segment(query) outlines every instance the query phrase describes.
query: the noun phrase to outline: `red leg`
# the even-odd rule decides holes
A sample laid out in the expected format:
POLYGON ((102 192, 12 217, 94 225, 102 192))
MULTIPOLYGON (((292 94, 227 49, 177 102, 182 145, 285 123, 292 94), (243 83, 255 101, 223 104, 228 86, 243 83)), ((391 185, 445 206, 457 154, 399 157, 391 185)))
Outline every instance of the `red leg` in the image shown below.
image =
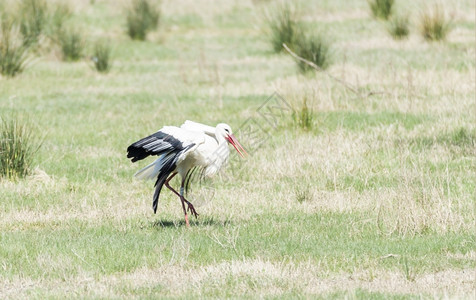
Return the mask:
POLYGON ((179 197, 181 197, 179 193, 169 185, 169 181, 176 175, 177 175, 177 173, 173 173, 165 182, 165 186, 173 192, 179 197))
MULTIPOLYGON (((194 208, 193 204, 183 197, 183 201, 187 204, 187 209, 196 219, 199 215, 194 208)), ((173 188, 169 185, 169 181, 178 173, 174 173, 167 179, 165 183, 166 187, 170 189, 173 192, 182 200, 182 196, 173 188)))
MULTIPOLYGON (((187 227, 189 227, 188 214, 187 216, 187 210, 194 216, 195 216, 196 219, 199 215, 196 211, 192 203, 187 200, 174 189, 170 186, 169 181, 178 173, 173 173, 166 181, 165 183, 164 183, 166 187, 176 194, 180 199, 182 203, 182 206, 184 211, 185 219, 187 227), (185 203, 187 203, 187 209, 188 210, 185 209, 185 203)), ((183 182, 182 184, 182 189, 183 187, 183 182)))
POLYGON ((184 211, 186 226, 189 227, 190 227, 189 221, 188 218, 187 212, 185 208, 184 198, 182 197, 180 197, 182 205, 183 211, 184 211))

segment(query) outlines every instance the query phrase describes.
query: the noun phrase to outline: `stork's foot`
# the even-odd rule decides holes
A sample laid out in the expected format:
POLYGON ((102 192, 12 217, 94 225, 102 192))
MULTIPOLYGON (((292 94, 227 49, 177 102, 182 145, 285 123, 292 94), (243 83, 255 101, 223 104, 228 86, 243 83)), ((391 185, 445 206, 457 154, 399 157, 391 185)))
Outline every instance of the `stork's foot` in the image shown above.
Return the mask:
POLYGON ((189 211, 196 219, 199 215, 196 211, 192 203, 190 202, 185 199, 184 199, 188 206, 187 211, 189 211))

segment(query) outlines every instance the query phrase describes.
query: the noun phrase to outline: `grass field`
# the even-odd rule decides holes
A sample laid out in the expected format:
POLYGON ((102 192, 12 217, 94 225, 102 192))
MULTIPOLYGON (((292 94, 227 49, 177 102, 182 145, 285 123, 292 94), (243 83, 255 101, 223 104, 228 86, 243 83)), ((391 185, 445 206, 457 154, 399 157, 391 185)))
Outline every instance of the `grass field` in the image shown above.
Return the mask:
POLYGON ((358 96, 321 71, 301 76, 291 55, 273 53, 264 29, 263 12, 273 1, 218 1, 204 0, 162 1, 161 26, 143 42, 129 40, 125 30, 124 3, 110 0, 70 1, 75 26, 88 34, 89 46, 97 39, 108 38, 114 46, 112 70, 106 74, 96 73, 87 57, 78 62, 63 62, 56 47, 42 51, 24 72, 15 78, 0 78, 0 117, 16 115, 28 117, 44 140, 30 176, 16 181, 0 179, 0 298, 252 298, 353 298, 360 299, 447 298, 474 298, 476 257, 475 244, 475 54, 475 5, 473 1, 444 2, 445 10, 453 15, 453 28, 445 42, 425 42, 416 29, 422 1, 397 1, 397 7, 412 12, 412 32, 407 40, 393 41, 382 23, 372 18, 366 1, 300 1, 300 19, 324 33, 332 40, 332 63, 326 72, 361 89, 358 96), (246 161, 232 157, 233 166, 206 187, 196 187, 193 199, 200 216, 186 229, 179 200, 167 191, 162 192, 157 215, 152 212, 153 182, 140 182, 131 176, 149 161, 133 164, 126 158, 126 146, 166 125, 179 125, 187 119, 213 125, 224 121, 232 126, 251 155, 246 161), (299 110, 304 97, 313 113, 312 128, 306 130, 296 125, 291 110, 284 110, 266 136, 260 131, 256 140, 267 140, 257 148, 244 132, 250 121, 265 122, 258 110, 272 94, 299 110))

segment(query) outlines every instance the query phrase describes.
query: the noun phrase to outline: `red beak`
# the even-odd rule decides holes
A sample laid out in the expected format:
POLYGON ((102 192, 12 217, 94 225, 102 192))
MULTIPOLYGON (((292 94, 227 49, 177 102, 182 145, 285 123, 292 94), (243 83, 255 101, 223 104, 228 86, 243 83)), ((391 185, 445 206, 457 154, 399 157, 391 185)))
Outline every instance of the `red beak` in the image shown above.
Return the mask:
POLYGON ((240 143, 238 141, 233 134, 229 134, 231 135, 228 135, 227 140, 236 150, 243 159, 244 157, 244 155, 248 155, 248 154, 244 149, 240 143))

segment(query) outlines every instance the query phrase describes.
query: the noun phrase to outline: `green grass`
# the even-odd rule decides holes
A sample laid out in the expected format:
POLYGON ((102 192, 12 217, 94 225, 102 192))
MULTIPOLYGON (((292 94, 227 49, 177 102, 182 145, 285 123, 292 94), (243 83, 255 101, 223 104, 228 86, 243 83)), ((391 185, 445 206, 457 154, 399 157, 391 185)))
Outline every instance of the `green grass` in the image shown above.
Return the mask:
POLYGON ((46 27, 47 23, 48 15, 48 9, 47 2, 43 0, 21 0, 19 6, 20 30, 23 36, 25 46, 28 46, 37 43, 40 36, 44 31, 46 27))
POLYGON ((112 46, 111 46, 109 41, 105 40, 98 40, 94 45, 92 60, 94 64, 95 69, 99 72, 103 73, 107 73, 110 69, 112 65, 111 52, 112 54, 112 46))
MULTIPOLYGON (((315 64, 319 68, 323 70, 327 68, 330 64, 331 59, 330 58, 330 45, 326 38, 323 37, 322 34, 309 34, 301 33, 296 36, 292 46, 298 56, 307 60, 315 64)), ((299 61, 297 63, 300 71, 304 73, 311 71, 316 71, 306 63, 299 61)))
POLYGON ((0 20, 0 75, 13 77, 23 72, 26 67, 27 67, 30 56, 29 55, 29 47, 25 46, 17 25, 6 19, 0 20))
MULTIPOLYGON (((20 76, 0 78, 0 116, 28 116, 44 140, 29 176, 18 180, 0 179, 0 298, 235 298, 406 299, 440 297, 468 298, 472 296, 475 263, 474 204, 475 129, 474 122, 474 26, 469 21, 474 15, 475 5, 467 1, 458 4, 453 33, 447 37, 447 44, 428 44, 413 36, 402 42, 393 41, 379 23, 369 18, 367 2, 329 1, 299 4, 296 17, 311 30, 318 29, 333 39, 332 63, 325 71, 366 91, 385 92, 366 97, 356 95, 322 72, 299 73, 291 56, 274 54, 262 30, 261 10, 273 5, 272 1, 253 6, 231 1, 162 6, 160 32, 150 32, 146 41, 132 41, 126 34, 124 8, 108 0, 66 3, 74 13, 68 19, 68 26, 83 29, 91 41, 108 39, 114 46, 114 66, 106 75, 98 74, 89 61, 70 63, 62 61, 59 48, 42 44, 33 63, 20 76), (133 164, 125 157, 128 144, 167 125, 180 125, 186 118, 213 125, 225 121, 237 132, 249 118, 269 132, 239 139, 252 155, 244 161, 232 155, 229 168, 209 184, 216 189, 211 198, 197 197, 201 191, 198 185, 191 196, 200 215, 187 230, 178 198, 164 189, 156 216, 152 211, 153 182, 135 181, 131 175, 151 161, 133 164), (256 111, 276 91, 300 116, 285 111, 274 128, 256 111), (265 141, 254 149, 252 141, 265 141)), ((413 3, 403 0, 402 7, 413 3)))
POLYGON ((7 119, 0 119, 0 177, 11 179, 15 179, 24 177, 30 173, 35 155, 41 144, 40 139, 32 127, 27 121, 14 117, 10 117, 7 119))
POLYGON ((445 40, 451 29, 451 21, 446 15, 444 10, 438 5, 435 5, 431 8, 425 7, 420 16, 420 30, 422 35, 425 40, 430 41, 438 41, 445 40))
POLYGON ((431 117, 425 114, 415 115, 408 113, 403 114, 399 112, 391 112, 389 111, 374 113, 352 112, 344 111, 335 111, 331 112, 319 112, 316 118, 319 125, 318 130, 333 131, 344 128, 349 131, 366 131, 370 128, 393 125, 402 127, 409 130, 414 128, 419 125, 426 122, 431 123, 431 117))
POLYGON ((297 18, 295 4, 291 4, 287 2, 283 1, 281 2, 277 2, 269 11, 265 18, 267 27, 266 30, 266 34, 270 36, 270 43, 274 52, 279 53, 284 51, 283 43, 289 46, 292 46, 297 36, 300 35, 303 29, 297 18))
POLYGON ((192 222, 195 228, 186 229, 182 220, 164 219, 156 223, 134 218, 113 222, 106 220, 101 226, 79 221, 67 221, 57 225, 52 236, 47 233, 53 229, 45 224, 39 223, 1 235, 1 241, 5 246, 1 251, 2 256, 8 260, 7 277, 20 273, 34 279, 39 279, 46 275, 52 278, 61 278, 65 275, 78 275, 81 270, 105 275, 120 272, 131 272, 142 266, 153 268, 173 259, 183 260, 191 268, 212 265, 217 262, 252 259, 258 258, 266 261, 279 262, 288 256, 295 264, 306 263, 311 256, 314 263, 321 262, 323 272, 334 272, 338 271, 351 272, 356 268, 376 267, 392 270, 400 270, 402 262, 397 259, 379 261, 379 258, 389 253, 406 257, 416 273, 423 272, 425 268, 443 269, 450 267, 471 267, 471 259, 453 259, 431 260, 440 256, 441 251, 448 253, 467 253, 472 250, 474 238, 471 234, 452 234, 438 235, 434 233, 408 238, 393 236, 382 239, 375 225, 366 221, 368 217, 362 214, 344 214, 332 213, 302 214, 292 213, 287 215, 263 214, 252 216, 248 221, 238 223, 234 221, 204 217, 192 222), (46 253, 53 258, 70 258, 72 264, 46 268, 38 260, 27 267, 21 263, 31 257, 38 257, 46 253), (179 240, 185 244, 185 249, 176 247, 179 240), (21 240, 30 240, 29 245, 20 245, 21 240), (173 257, 185 251, 188 253, 185 257, 173 257), (226 239, 236 230, 235 239, 226 239), (300 230, 298 226, 306 227, 309 232, 300 230))
POLYGON ((302 103, 298 107, 293 109, 292 116, 294 122, 296 126, 305 130, 311 130, 314 125, 314 112, 309 107, 307 101, 307 96, 304 96, 302 103))
POLYGON ((386 20, 390 17, 392 13, 392 9, 394 4, 394 0, 368 0, 369 5, 372 13, 375 18, 386 20))
POLYGON ((410 32, 410 28, 409 20, 408 16, 398 15, 394 15, 396 16, 391 17, 387 25, 387 30, 392 37, 397 40, 401 40, 402 39, 407 38, 410 32))
MULTIPOLYGON (((330 277, 333 272, 352 272, 357 269, 371 268, 399 273, 408 272, 409 267, 414 277, 423 274, 429 269, 440 270, 458 268, 470 268, 473 264, 470 259, 441 258, 442 254, 465 254, 471 251, 474 238, 471 234, 462 235, 452 234, 439 235, 434 233, 408 238, 393 236, 384 238, 377 232, 375 224, 367 223, 368 216, 360 214, 338 214, 334 213, 300 214, 290 214, 285 215, 265 214, 253 216, 245 223, 205 217, 194 223, 192 229, 185 229, 183 222, 164 219, 158 223, 145 221, 141 219, 127 219, 116 222, 106 221, 99 226, 78 221, 63 222, 52 227, 40 224, 1 234, 0 240, 4 246, 0 251, 1 256, 8 261, 4 274, 5 278, 15 278, 17 273, 37 281, 45 277, 57 281, 69 280, 87 274, 95 274, 99 277, 116 276, 121 277, 129 273, 135 273, 138 268, 153 269, 170 264, 180 266, 184 272, 201 276, 199 269, 229 262, 243 262, 257 260, 271 264, 295 266, 311 263, 317 267, 309 269, 319 274, 324 279, 330 277), (399 258, 380 259, 389 253, 405 258, 405 266, 399 258), (21 242, 25 240, 30 241, 26 246, 21 242), (299 229, 305 226, 306 232, 299 229)), ((192 293, 204 296, 230 297, 236 289, 243 285, 252 289, 262 275, 257 270, 252 273, 236 274, 230 273, 224 281, 228 289, 220 290, 216 286, 221 280, 212 276, 204 280, 198 290, 186 285, 181 288, 185 294, 192 293)), ((125 292, 142 295, 152 292, 150 285, 137 290, 119 285, 112 285, 116 293, 121 294, 125 292)), ((300 284, 287 281, 280 283, 271 279, 276 274, 269 274, 262 284, 272 286, 276 285, 279 289, 300 284)), ((177 294, 159 278, 154 288, 164 296, 177 294)), ((168 276, 180 276, 179 270, 175 271, 171 269, 168 276)), ((183 281, 188 282, 194 278, 184 277, 183 281)), ((80 284, 72 289, 82 289, 80 284)), ((55 295, 55 290, 46 294, 55 295)), ((250 289, 247 295, 253 295, 250 289)))
POLYGON ((61 30, 58 34, 58 41, 61 48, 62 56, 64 61, 76 61, 80 60, 83 56, 84 49, 86 44, 85 39, 82 32, 75 28, 70 27, 61 30))
POLYGON ((58 38, 55 36, 59 34, 66 21, 72 17, 72 13, 71 9, 68 4, 68 2, 60 2, 54 4, 51 8, 50 6, 49 26, 47 34, 54 39, 58 38))
POLYGON ((138 40, 145 40, 148 32, 152 30, 157 29, 159 21, 160 13, 160 9, 156 5, 156 4, 148 0, 132 0, 130 6, 127 10, 127 32, 131 39, 138 40))

